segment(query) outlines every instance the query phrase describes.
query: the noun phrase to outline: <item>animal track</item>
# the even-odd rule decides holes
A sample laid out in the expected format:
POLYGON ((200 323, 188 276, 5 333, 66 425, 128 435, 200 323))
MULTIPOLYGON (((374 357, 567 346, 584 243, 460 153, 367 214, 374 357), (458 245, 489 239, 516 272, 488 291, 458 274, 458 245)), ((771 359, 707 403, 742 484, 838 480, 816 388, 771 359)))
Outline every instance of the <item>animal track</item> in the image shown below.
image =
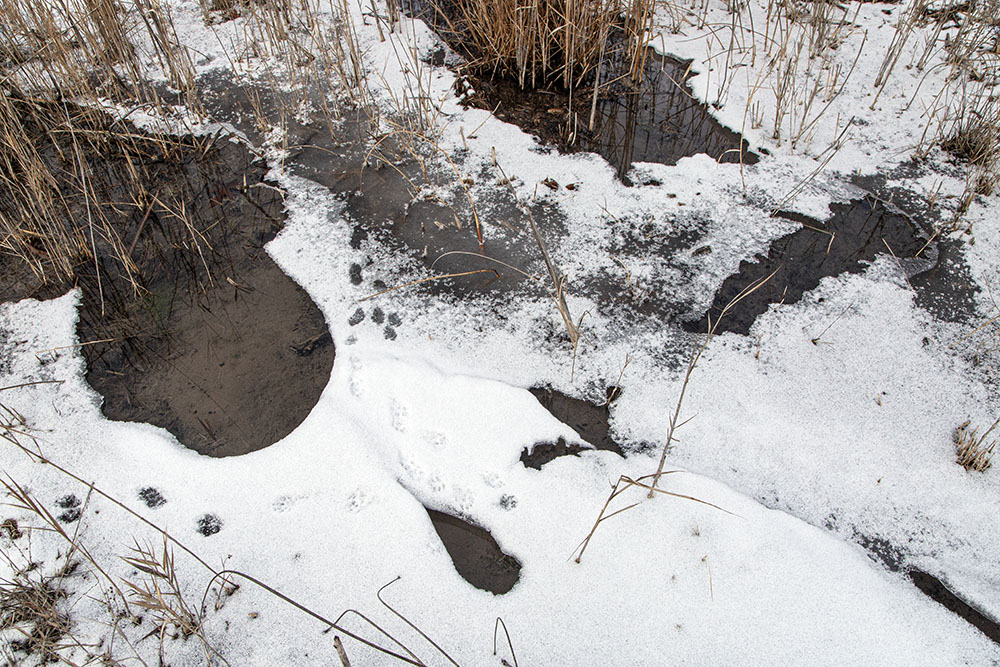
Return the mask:
POLYGON ((278 513, 282 513, 290 510, 295 503, 295 499, 290 496, 285 495, 278 498, 272 503, 273 510, 278 513))
POLYGON ((406 433, 408 429, 408 411, 405 405, 393 398, 391 406, 391 413, 392 425, 395 430, 400 433, 406 433))
POLYGON ((468 489, 461 487, 456 487, 453 495, 456 509, 463 514, 468 514, 472 509, 474 505, 474 495, 468 489))
POLYGON ((422 439, 427 445, 436 450, 442 450, 447 444, 447 438, 442 432, 425 430, 422 434, 422 439))
POLYGON ((350 370, 349 377, 349 389, 351 394, 357 398, 360 398, 363 392, 363 384, 359 376, 360 376, 362 365, 360 358, 356 355, 351 355, 349 359, 350 370))
POLYGON ((446 489, 446 485, 444 481, 441 477, 439 473, 435 473, 430 476, 428 483, 432 491, 436 493, 442 493, 446 489))
POLYGON ((166 500, 160 492, 155 487, 145 487, 139 491, 138 496, 149 508, 154 509, 166 504, 166 500))
POLYGON ((426 473, 424 469, 414 457, 405 455, 400 455, 399 462, 402 469, 411 481, 418 482, 422 481, 425 477, 426 473))
POLYGON ((69 494, 60 498, 56 502, 57 506, 66 510, 60 514, 58 520, 64 523, 72 523, 80 519, 82 514, 81 503, 78 497, 74 494, 69 494))
POLYGON ((223 523, 219 517, 213 514, 206 514, 198 519, 198 532, 206 537, 216 534, 221 530, 223 523))
POLYGON ((363 510, 372 500, 371 496, 364 488, 357 488, 348 498, 346 504, 347 510, 351 513, 357 513, 363 510))
MULTIPOLYGON (((383 335, 386 340, 395 340, 398 334, 396 330, 402 323, 402 317, 396 312, 386 314, 381 308, 375 307, 370 314, 371 321, 378 325, 386 323, 383 329, 383 335)), ((358 307, 348 319, 348 324, 353 327, 362 323, 366 319, 366 314, 363 308, 358 307)))
POLYGON ((501 488, 504 484, 502 477, 496 472, 491 471, 483 474, 482 477, 483 481, 491 488, 501 488))

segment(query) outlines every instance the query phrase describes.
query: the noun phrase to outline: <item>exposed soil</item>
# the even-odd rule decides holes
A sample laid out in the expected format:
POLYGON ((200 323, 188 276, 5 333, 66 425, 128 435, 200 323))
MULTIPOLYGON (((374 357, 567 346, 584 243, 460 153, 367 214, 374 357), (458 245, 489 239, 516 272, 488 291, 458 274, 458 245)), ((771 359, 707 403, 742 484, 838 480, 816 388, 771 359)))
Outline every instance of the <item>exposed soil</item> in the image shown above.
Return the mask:
MULTIPOLYGON (((609 420, 610 416, 609 406, 611 401, 617 397, 617 388, 609 389, 610 400, 606 403, 599 405, 565 395, 550 388, 539 387, 530 389, 535 398, 556 418, 573 428, 584 441, 598 450, 612 451, 624 457, 623 449, 610 436, 609 420)), ((592 447, 582 443, 569 443, 560 437, 555 443, 547 442, 536 443, 530 448, 523 449, 519 460, 527 467, 539 470, 547 463, 561 456, 576 455, 592 447)))
POLYGON ((436 531, 449 554, 458 573, 473 586, 497 594, 509 592, 518 581, 521 565, 517 559, 504 553, 490 533, 482 528, 456 517, 434 510, 426 509, 436 531))
MULTIPOLYGON (((767 256, 741 262, 739 271, 726 279, 716 294, 709 312, 714 322, 718 321, 716 332, 728 331, 747 334, 753 322, 773 304, 789 304, 798 301, 805 292, 818 286, 823 277, 859 272, 879 254, 895 256, 900 262, 900 268, 909 278, 934 266, 937 259, 937 245, 927 245, 919 228, 906 216, 876 199, 865 198, 845 204, 831 204, 831 218, 824 222, 793 213, 780 212, 776 215, 801 223, 802 229, 772 242, 767 256), (741 300, 719 321, 719 315, 746 287, 773 274, 772 278, 758 289, 741 300)), ((707 316, 697 321, 683 323, 686 330, 702 333, 707 329, 707 316)))
POLYGON ((910 570, 908 574, 914 585, 924 593, 967 621, 996 643, 1000 644, 1000 623, 986 616, 962 600, 953 593, 936 577, 920 570, 910 570))
MULTIPOLYGON (((235 455, 266 447, 292 431, 309 413, 329 379, 335 354, 323 316, 304 291, 282 272, 262 248, 284 223, 280 193, 264 181, 264 169, 242 145, 223 138, 170 138, 168 151, 159 142, 133 129, 128 144, 111 139, 102 149, 85 152, 95 197, 102 207, 122 241, 117 249, 106 239, 97 239, 97 260, 82 258, 75 268, 75 282, 82 292, 78 330, 80 350, 88 364, 87 381, 105 397, 102 410, 109 419, 147 422, 167 429, 188 447, 213 456, 235 455), (120 257, 123 247, 136 270, 131 275, 124 270, 120 257), (132 169, 141 174, 142 192, 135 192, 132 169)), ((61 293, 66 285, 41 285, 24 265, 7 256, 1 262, 4 300, 61 293)), ((67 170, 55 145, 45 147, 54 174, 67 170)), ((77 226, 87 219, 84 203, 68 193, 77 226)))

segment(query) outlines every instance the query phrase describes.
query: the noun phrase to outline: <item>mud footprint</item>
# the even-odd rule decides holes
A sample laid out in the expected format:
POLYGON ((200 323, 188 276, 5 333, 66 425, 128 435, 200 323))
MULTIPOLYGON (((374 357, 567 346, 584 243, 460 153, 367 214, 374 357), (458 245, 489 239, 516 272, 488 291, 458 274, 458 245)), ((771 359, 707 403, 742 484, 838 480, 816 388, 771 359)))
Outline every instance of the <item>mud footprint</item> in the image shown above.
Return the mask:
POLYGON ((145 487, 139 491, 138 495, 139 499, 143 501, 146 506, 152 509, 158 508, 166 504, 166 500, 159 490, 154 487, 145 487))
POLYGON ((206 537, 216 534, 221 530, 223 523, 221 519, 217 515, 209 513, 204 515, 198 519, 197 526, 197 531, 202 535, 206 537))
POLYGON ((58 517, 59 521, 66 523, 72 523, 80 519, 82 512, 81 503, 78 497, 74 494, 68 494, 56 500, 56 505, 64 510, 58 517))
MULTIPOLYGON (((370 317, 371 321, 378 325, 385 325, 383 329, 383 334, 386 340, 395 340, 397 337, 397 330, 402 323, 402 318, 399 314, 394 312, 387 314, 380 307, 375 307, 371 312, 370 317)), ((348 324, 353 327, 362 323, 366 318, 366 311, 359 306, 348 319, 348 324)))

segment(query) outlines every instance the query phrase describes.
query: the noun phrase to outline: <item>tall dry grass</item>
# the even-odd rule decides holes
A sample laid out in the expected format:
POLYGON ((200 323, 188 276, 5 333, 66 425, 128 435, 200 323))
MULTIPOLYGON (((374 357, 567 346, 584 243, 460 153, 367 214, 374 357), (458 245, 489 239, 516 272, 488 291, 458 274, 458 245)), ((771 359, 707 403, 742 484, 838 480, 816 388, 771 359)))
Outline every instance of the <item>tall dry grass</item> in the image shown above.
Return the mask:
POLYGON ((576 88, 599 68, 608 40, 617 34, 623 35, 628 45, 628 74, 634 80, 641 77, 654 9, 654 0, 443 0, 435 3, 436 13, 455 33, 461 35, 475 66, 480 70, 515 77, 522 87, 538 88, 556 84, 568 89, 576 88))
POLYGON ((945 82, 924 105, 926 122, 923 135, 914 153, 916 159, 924 159, 937 146, 964 162, 966 169, 965 187, 948 226, 956 229, 977 195, 991 195, 1000 184, 1000 102, 997 88, 1000 83, 1000 3, 951 0, 942 3, 925 0, 912 0, 902 14, 893 40, 886 54, 876 83, 881 93, 893 71, 900 63, 919 72, 943 72, 945 82), (909 62, 902 59, 908 44, 911 55, 909 62), (922 35, 923 41, 913 44, 916 34, 922 35))

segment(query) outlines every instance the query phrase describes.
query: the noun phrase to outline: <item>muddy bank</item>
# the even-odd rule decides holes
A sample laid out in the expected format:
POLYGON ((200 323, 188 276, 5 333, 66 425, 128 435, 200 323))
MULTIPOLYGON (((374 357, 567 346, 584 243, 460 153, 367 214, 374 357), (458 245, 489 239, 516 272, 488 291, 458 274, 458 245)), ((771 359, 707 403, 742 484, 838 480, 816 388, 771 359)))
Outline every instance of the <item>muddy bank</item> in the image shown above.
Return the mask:
POLYGON ((166 231, 171 223, 161 211, 155 223, 137 231, 136 257, 146 282, 139 301, 125 296, 102 316, 95 276, 82 266, 81 281, 86 286, 78 331, 88 365, 87 381, 105 397, 103 412, 112 420, 148 422, 167 429, 188 447, 213 456, 237 455, 265 447, 290 433, 309 413, 329 379, 335 355, 324 318, 307 294, 280 270, 263 248, 284 222, 280 195, 263 180, 264 168, 241 146, 224 139, 198 163, 189 163, 183 173, 165 174, 154 181, 154 187, 178 187, 177 200, 184 202, 193 213, 198 242, 176 244, 166 231))
POLYGON ((518 581, 522 564, 515 558, 504 553, 490 533, 484 529, 454 516, 434 510, 426 509, 436 531, 449 554, 458 573, 473 586, 497 594, 508 593, 518 581))
POLYGON ((996 643, 1000 644, 1000 623, 986 616, 950 591, 944 583, 932 575, 920 570, 915 569, 908 572, 908 576, 919 590, 971 624, 996 643))
POLYGON ((522 450, 520 461, 527 467, 539 470, 547 463, 561 456, 574 455, 591 448, 608 451, 624 456, 622 448, 610 435, 610 404, 618 396, 619 390, 614 387, 608 389, 608 402, 599 405, 571 397, 546 387, 536 387, 529 390, 541 405, 555 417, 575 430, 585 443, 569 442, 560 437, 556 442, 540 442, 522 450))
MULTIPOLYGON (((126 141, 111 131, 111 118, 90 132, 107 138, 99 150, 83 151, 94 197, 89 206, 64 183, 73 226, 84 227, 89 215, 101 214, 118 238, 95 237, 96 258, 79 257, 72 281, 82 292, 78 326, 79 348, 87 363, 87 382, 104 397, 102 412, 113 420, 147 422, 167 429, 187 446, 214 457, 240 454, 270 445, 293 430, 312 408, 329 379, 335 354, 324 319, 307 294, 282 272, 262 248, 283 225, 281 194, 264 180, 265 169, 244 146, 219 135, 212 137, 151 137, 131 127, 126 141)), ((7 257, 0 266, 4 278, 3 298, 44 297, 65 291, 70 284, 40 284, 27 267, 7 257)), ((58 134, 38 139, 54 174, 64 173, 73 166, 65 162, 58 134)))

